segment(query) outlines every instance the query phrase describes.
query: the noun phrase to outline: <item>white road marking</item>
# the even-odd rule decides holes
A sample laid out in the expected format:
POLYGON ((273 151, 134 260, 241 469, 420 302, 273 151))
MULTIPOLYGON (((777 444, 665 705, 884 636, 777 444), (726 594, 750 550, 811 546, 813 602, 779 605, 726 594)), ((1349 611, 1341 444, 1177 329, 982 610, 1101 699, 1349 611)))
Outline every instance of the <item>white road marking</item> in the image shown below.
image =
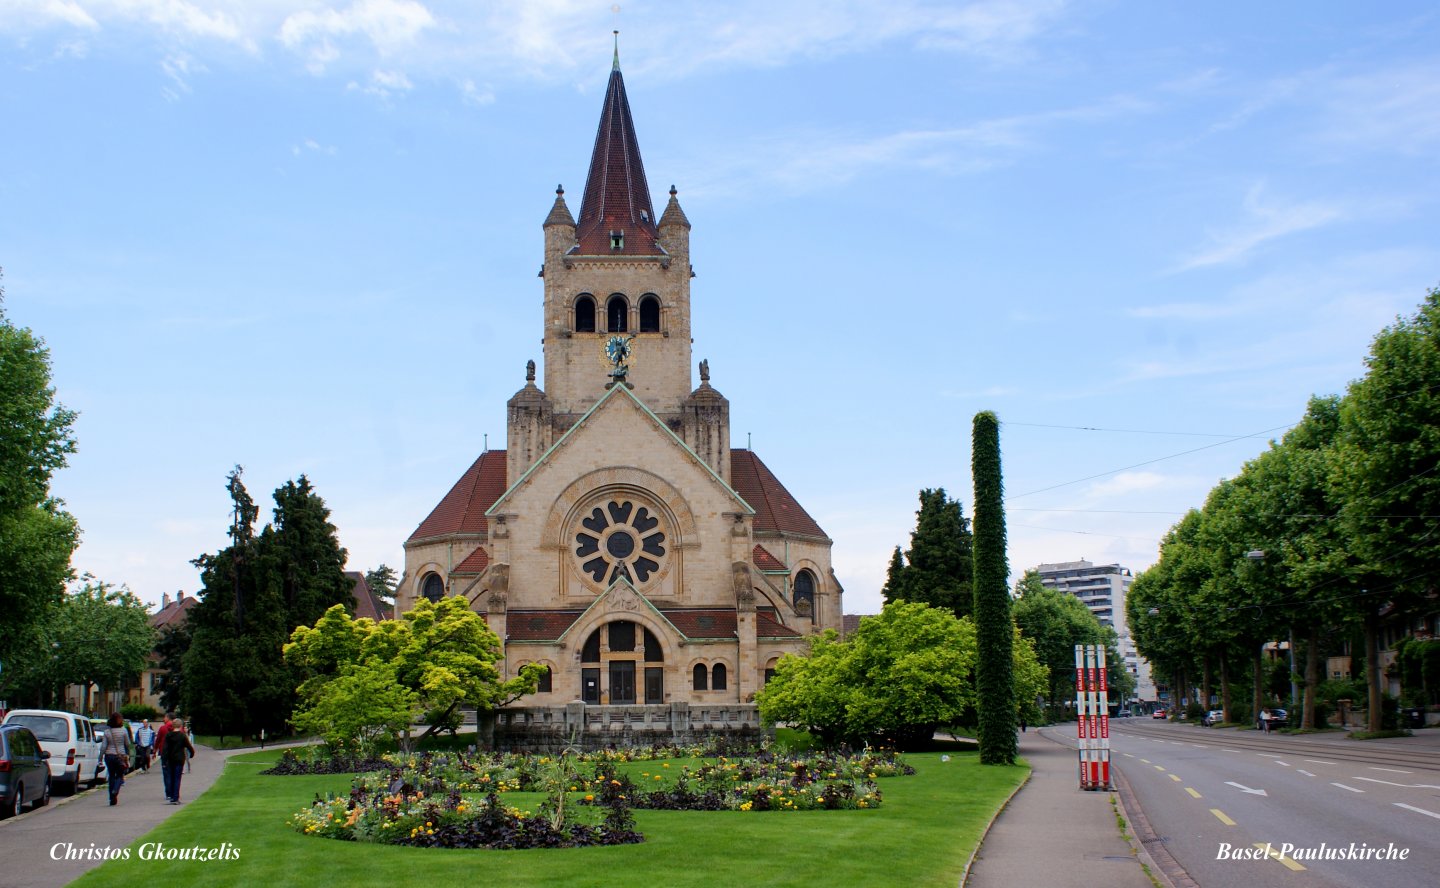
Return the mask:
POLYGON ((1128 753, 1121 753, 1126 757, 1134 757, 1132 754, 1128 753))
POLYGON ((1336 782, 1332 782, 1331 785, 1356 793, 1364 793, 1365 791, 1336 782))
POLYGON ((1298 773, 1311 777, 1317 776, 1313 773, 1303 769, 1297 769, 1298 773))
POLYGON ((1440 819, 1440 813, 1437 813, 1402 803, 1394 803, 1396 806, 1416 812, 1438 819, 1440 819))
POLYGON ((1440 789, 1440 785, 1424 784, 1404 784, 1387 781, 1374 778, 1369 778, 1357 776, 1354 779, 1362 781, 1373 782, 1397 787, 1410 788, 1440 789))
POLYGON ((1226 748, 1222 751, 1233 753, 1239 754, 1240 752, 1239 750, 1226 748))
POLYGON ((1190 744, 1190 745, 1196 748, 1209 748, 1205 745, 1199 744, 1192 744, 1194 743, 1190 744))
POLYGON ((1291 767, 1291 765, 1283 761, 1278 761, 1278 760, 1273 763, 1282 766, 1287 767, 1291 767))
POLYGON ((1276 754, 1262 753, 1256 753, 1257 756, 1276 758, 1280 758, 1280 755, 1276 754))
POLYGON ((1332 765, 1337 764, 1329 761, 1315 760, 1305 760, 1310 763, 1315 763, 1327 765, 1332 765))
POLYGON ((1227 781, 1226 784, 1235 787, 1248 794, 1253 794, 1263 796, 1267 796, 1268 794, 1264 789, 1254 789, 1232 781, 1227 781))
POLYGON ((1411 771, 1379 767, 1371 766, 1370 769, 1379 771, 1404 774, 1411 774, 1411 771))

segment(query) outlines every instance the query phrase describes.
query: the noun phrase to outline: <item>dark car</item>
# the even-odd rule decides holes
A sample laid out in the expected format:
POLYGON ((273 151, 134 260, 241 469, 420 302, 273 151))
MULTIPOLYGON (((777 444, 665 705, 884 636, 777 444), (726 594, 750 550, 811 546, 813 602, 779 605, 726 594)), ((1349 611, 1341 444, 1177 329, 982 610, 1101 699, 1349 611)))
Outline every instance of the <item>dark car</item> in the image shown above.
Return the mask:
POLYGON ((0 817, 16 816, 27 803, 35 809, 48 803, 50 796, 50 772, 47 760, 50 753, 43 750, 35 736, 28 728, 18 725, 6 725, 0 728, 0 817))

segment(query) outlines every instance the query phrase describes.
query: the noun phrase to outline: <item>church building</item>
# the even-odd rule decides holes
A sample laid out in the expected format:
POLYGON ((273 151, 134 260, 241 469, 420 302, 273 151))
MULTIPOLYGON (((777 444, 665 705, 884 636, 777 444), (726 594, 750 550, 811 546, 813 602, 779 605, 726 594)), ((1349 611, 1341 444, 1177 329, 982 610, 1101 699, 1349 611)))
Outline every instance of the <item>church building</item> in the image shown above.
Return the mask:
POLYGON ((782 655, 806 650, 803 636, 842 625, 842 590, 831 568, 832 541, 753 451, 730 447, 729 401, 712 386, 708 362, 700 361, 698 388, 692 379, 690 224, 672 186, 662 214, 655 214, 616 53, 577 217, 572 215, 561 187, 543 224, 543 389, 530 361, 523 386, 507 403, 506 449, 483 451, 405 542, 405 573, 397 593, 397 611, 408 610, 419 597, 464 596, 503 641, 506 679, 531 662, 549 667, 538 691, 517 706, 688 704, 748 704, 782 655))

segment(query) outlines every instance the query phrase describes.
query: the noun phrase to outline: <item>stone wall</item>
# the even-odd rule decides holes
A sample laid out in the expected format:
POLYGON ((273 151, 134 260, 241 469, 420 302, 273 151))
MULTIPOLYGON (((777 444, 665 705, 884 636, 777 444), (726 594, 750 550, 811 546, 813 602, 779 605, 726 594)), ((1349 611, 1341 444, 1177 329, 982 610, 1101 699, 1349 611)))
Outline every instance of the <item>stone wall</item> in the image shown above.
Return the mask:
POLYGON ((501 751, 521 751, 556 754, 570 748, 588 751, 612 747, 646 747, 656 745, 695 745, 717 737, 751 741, 773 736, 774 730, 762 726, 755 704, 692 704, 680 702, 654 705, 588 705, 576 702, 558 706, 508 707, 480 718, 477 728, 483 745, 501 751))

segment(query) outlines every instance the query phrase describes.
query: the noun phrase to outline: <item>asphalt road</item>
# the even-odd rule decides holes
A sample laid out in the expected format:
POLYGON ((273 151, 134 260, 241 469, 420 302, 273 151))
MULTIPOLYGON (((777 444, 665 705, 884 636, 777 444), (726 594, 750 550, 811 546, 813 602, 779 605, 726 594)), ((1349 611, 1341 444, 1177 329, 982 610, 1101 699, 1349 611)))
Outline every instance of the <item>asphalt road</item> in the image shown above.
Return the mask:
POLYGON ((1129 782, 1148 819, 1170 853, 1199 885, 1265 888, 1295 886, 1354 886, 1364 888, 1388 884, 1440 885, 1440 731, 1426 731, 1404 741, 1350 741, 1339 735, 1266 735, 1232 729, 1211 729, 1180 723, 1112 720, 1112 760, 1129 782), (1312 849, 1353 849, 1362 854, 1371 849, 1404 854, 1404 859, 1311 859, 1312 849))

